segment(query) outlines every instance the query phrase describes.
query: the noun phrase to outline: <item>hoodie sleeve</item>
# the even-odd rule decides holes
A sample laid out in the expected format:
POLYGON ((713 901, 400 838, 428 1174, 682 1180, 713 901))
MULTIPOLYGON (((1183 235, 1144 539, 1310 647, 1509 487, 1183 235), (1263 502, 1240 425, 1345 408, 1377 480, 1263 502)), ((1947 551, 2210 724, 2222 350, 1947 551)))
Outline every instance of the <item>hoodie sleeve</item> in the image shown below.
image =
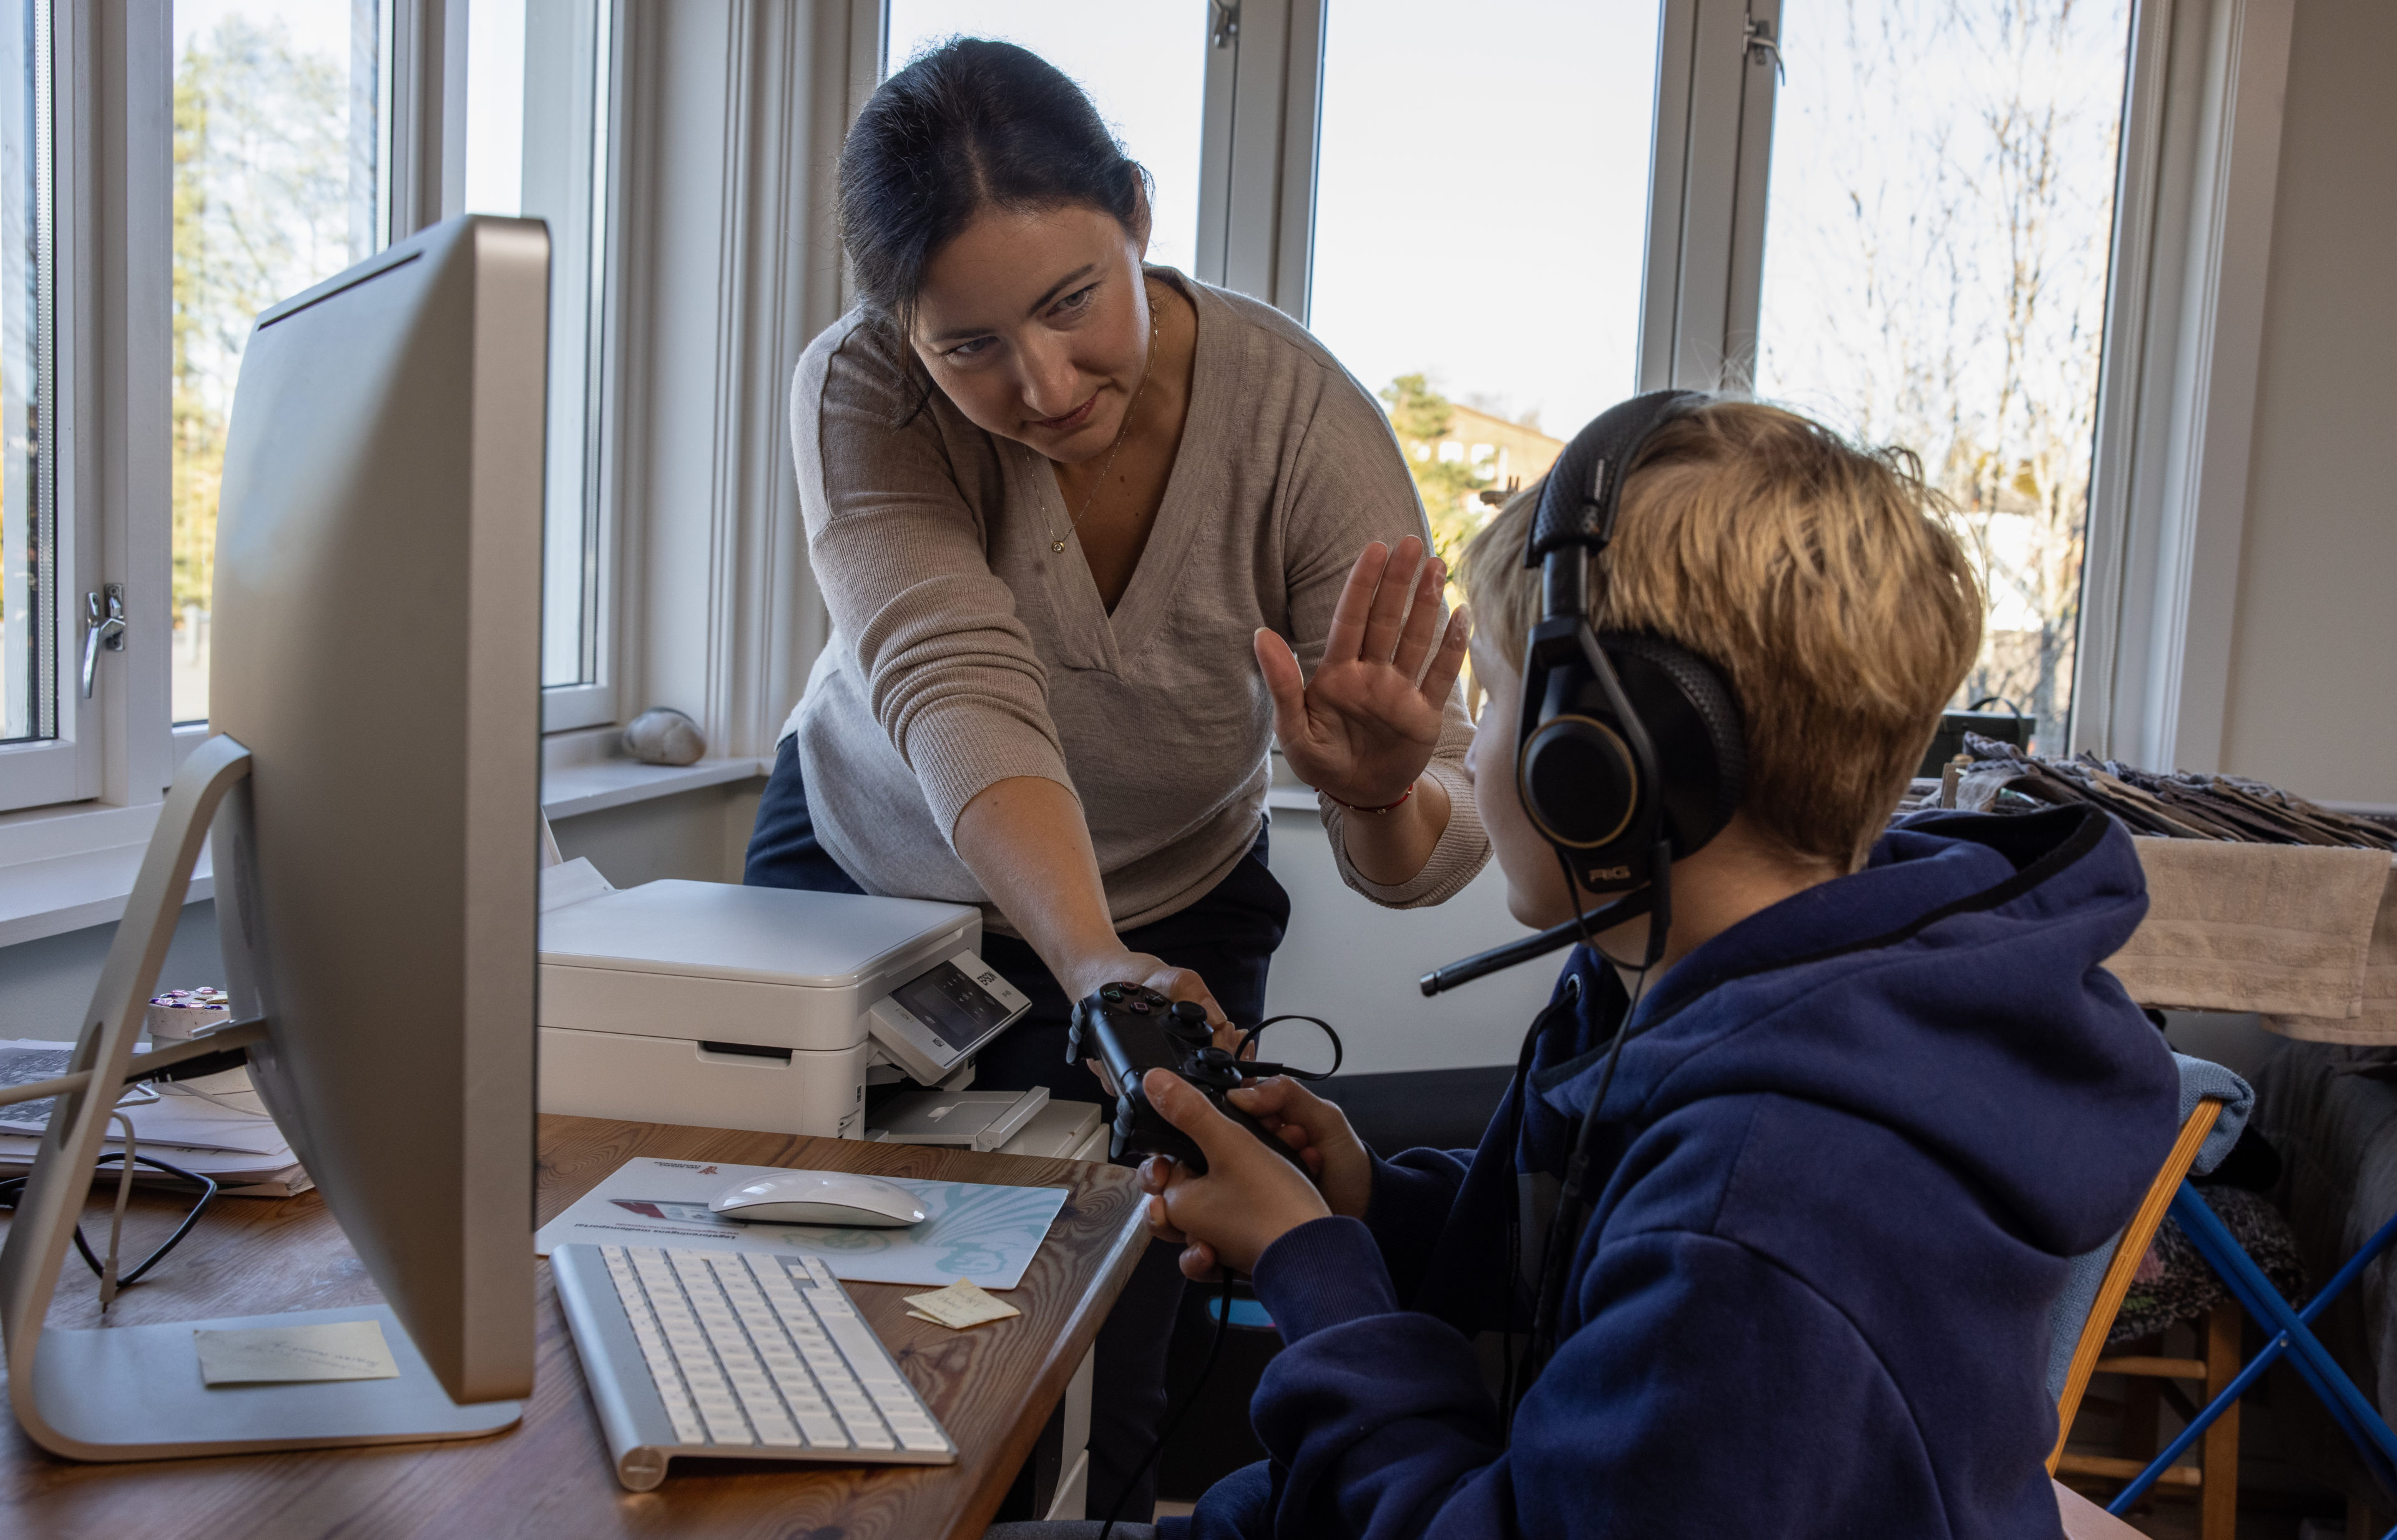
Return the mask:
POLYGON ((1408 1150, 1390 1159, 1374 1157, 1369 1208, 1363 1221, 1381 1254, 1399 1300, 1412 1302, 1436 1257, 1440 1239, 1448 1227, 1475 1156, 1473 1151, 1449 1151, 1422 1147, 1408 1150))
POLYGON ((1757 1533, 1793 1537, 1941 1532, 1947 1527, 1914 1424, 1890 1380, 1841 1313, 1783 1270, 1738 1244, 1687 1231, 1648 1232, 1603 1246, 1579 1282, 1586 1317, 1521 1404, 1510 1446, 1469 1341, 1441 1320, 1395 1307, 1388 1279, 1362 1225, 1332 1218, 1292 1230, 1260 1259, 1255 1282, 1289 1345, 1269 1368, 1252 1408, 1254 1426, 1276 1467, 1266 1528, 1248 1504, 1200 1505, 1189 1533, 1200 1540, 1281 1537, 1711 1536, 1757 1533))

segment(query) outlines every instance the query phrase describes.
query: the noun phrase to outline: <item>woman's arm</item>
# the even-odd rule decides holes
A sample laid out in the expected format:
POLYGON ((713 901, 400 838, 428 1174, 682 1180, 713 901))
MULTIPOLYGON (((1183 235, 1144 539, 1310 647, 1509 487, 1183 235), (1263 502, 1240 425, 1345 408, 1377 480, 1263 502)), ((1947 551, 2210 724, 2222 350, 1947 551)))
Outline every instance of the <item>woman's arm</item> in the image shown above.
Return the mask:
POLYGON ((1225 1015, 1197 973, 1125 948, 1114 929, 1081 803, 1067 786, 1045 777, 1015 776, 990 784, 969 801, 953 828, 954 849, 983 888, 1038 954, 1071 999, 1078 1000, 1110 981, 1142 984, 1172 998, 1198 1000, 1220 1027, 1225 1015))

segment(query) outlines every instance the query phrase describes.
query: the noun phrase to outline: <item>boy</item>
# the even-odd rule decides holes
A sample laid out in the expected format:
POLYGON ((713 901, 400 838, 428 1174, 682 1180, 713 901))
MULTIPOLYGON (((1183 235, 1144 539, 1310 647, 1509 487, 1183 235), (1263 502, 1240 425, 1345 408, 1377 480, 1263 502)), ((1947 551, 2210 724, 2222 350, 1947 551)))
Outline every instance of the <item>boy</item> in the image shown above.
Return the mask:
MULTIPOLYGON (((1596 629, 1658 634, 1716 664, 1742 705, 1748 770, 1739 811, 1718 837, 1677 863, 1663 957, 1644 980, 1576 946, 1517 1084, 1477 1150, 1373 1156, 1331 1105, 1279 1078, 1231 1094, 1305 1156, 1317 1185, 1162 1072, 1147 1092, 1209 1154, 1209 1175, 1157 1160, 1143 1172, 1157 1233, 1185 1245, 1185 1273, 1249 1272, 1285 1341, 1251 1409, 1270 1461, 1229 1477, 1161 1536, 1680 1535, 2055 1537, 2062 1531, 2042 1461, 2056 1429, 2045 1386, 2049 1311, 2072 1256, 2101 1245, 2126 1221, 2174 1138, 2176 1078, 2165 1049, 2103 965, 2144 914, 2142 874, 2126 835, 2096 813, 1926 818, 1884 835, 1886 820, 1978 646, 1980 593, 1916 477, 1785 411, 1717 400, 1659 430, 1633 467, 1592 601, 1596 629), (1474 1337, 1531 1323, 1560 1175, 1583 1117, 1593 1116, 1587 1219, 1559 1243, 1566 1258, 1548 1356, 1509 1417, 1486 1388, 1474 1337), (1627 1017, 1632 1026, 1595 1114, 1609 1043, 1627 1017)), ((1545 928, 1573 915, 1556 855, 1527 820, 1515 789, 1518 667, 1540 579, 1521 565, 1537 488, 1518 497, 1466 555, 1476 677, 1490 690, 1468 766, 1517 918, 1545 928)), ((1597 937, 1608 957, 1642 956, 1644 918, 1597 937)))

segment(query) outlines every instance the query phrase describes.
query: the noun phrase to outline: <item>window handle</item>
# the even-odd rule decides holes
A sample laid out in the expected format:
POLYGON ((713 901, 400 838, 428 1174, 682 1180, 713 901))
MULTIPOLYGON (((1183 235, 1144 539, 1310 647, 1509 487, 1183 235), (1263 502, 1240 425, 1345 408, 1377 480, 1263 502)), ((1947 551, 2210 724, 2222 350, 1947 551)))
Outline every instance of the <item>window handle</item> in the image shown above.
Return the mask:
POLYGON ((1743 47, 1751 64, 1761 64, 1769 60, 1775 70, 1777 83, 1786 84, 1786 71, 1781 51, 1774 40, 1773 24, 1769 21, 1752 17, 1746 19, 1743 35, 1743 47))
POLYGON ((127 623, 123 606, 123 585, 110 583, 100 592, 87 592, 87 623, 81 672, 82 697, 87 700, 92 698, 99 650, 122 651, 127 623))
POLYGON ((1212 47, 1217 50, 1230 47, 1237 38, 1239 20, 1239 0, 1213 0, 1214 18, 1212 37, 1212 47))

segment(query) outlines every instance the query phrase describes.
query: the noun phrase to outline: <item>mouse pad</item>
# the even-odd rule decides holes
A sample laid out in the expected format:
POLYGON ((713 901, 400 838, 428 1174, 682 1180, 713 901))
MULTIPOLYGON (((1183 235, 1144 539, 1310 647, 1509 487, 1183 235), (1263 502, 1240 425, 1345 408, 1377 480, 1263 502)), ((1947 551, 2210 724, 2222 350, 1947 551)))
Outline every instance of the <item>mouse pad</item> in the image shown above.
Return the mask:
POLYGON ((1066 1189, 968 1184, 894 1177, 883 1178, 915 1195, 929 1217, 914 1226, 885 1228, 738 1223, 712 1214, 708 1202, 730 1186, 782 1168, 637 1158, 626 1162, 536 1234, 535 1250, 540 1256, 567 1242, 733 1250, 817 1255, 845 1282, 944 1285, 963 1277, 988 1290, 1014 1289, 1065 1200, 1066 1189))

